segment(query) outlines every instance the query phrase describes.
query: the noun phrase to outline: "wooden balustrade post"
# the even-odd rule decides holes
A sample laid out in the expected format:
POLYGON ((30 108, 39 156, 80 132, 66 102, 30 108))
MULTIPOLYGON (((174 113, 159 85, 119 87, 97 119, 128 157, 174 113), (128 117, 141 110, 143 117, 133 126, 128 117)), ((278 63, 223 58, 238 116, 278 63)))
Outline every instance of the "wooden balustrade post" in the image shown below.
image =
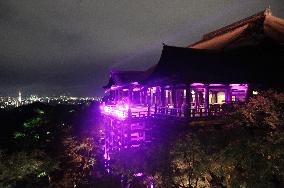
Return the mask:
POLYGON ((231 94, 232 90, 231 92, 231 86, 228 84, 227 83, 225 90, 225 102, 227 103, 231 103, 232 98, 231 94))
POLYGON ((148 105, 148 109, 147 114, 148 112, 147 116, 150 117, 151 113, 150 109, 151 111, 151 107, 152 106, 148 105))
POLYGON ((205 111, 205 115, 206 115, 210 114, 208 113, 209 109, 209 86, 210 85, 206 84, 204 90, 205 97, 204 98, 204 103, 205 111))
POLYGON ((162 107, 165 107, 165 98, 166 100, 165 94, 165 90, 164 86, 161 86, 161 101, 162 107))
POLYGON ((153 113, 157 114, 157 104, 155 104, 155 112, 153 113))
POLYGON ((128 119, 131 119, 132 117, 132 112, 130 106, 128 109, 128 119))
POLYGON ((132 97, 133 95, 132 88, 129 88, 128 93, 128 100, 129 102, 133 102, 133 98, 132 97))
POLYGON ((176 101, 177 97, 176 98, 177 95, 175 85, 173 85, 172 88, 172 99, 174 108, 178 107, 177 106, 177 99, 176 101))
POLYGON ((186 87, 186 99, 185 112, 185 116, 188 118, 192 117, 191 116, 191 104, 192 96, 190 90, 190 84, 187 84, 186 87))

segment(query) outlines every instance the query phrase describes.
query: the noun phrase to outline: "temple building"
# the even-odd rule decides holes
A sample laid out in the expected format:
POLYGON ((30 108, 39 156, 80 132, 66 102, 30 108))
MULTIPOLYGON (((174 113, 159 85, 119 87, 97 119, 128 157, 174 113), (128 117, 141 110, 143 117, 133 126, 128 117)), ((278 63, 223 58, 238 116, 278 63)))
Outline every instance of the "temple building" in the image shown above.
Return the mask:
POLYGON ((226 109, 233 103, 241 103, 247 100, 251 95, 256 94, 261 90, 271 88, 283 90, 284 81, 282 77, 284 60, 284 20, 273 16, 270 9, 266 10, 237 22, 207 34, 199 41, 186 47, 164 46, 158 63, 144 71, 111 71, 108 84, 104 87, 106 95, 101 106, 103 130, 103 146, 105 162, 105 167, 109 170, 108 166, 113 154, 122 150, 140 147, 155 140, 152 135, 155 129, 159 129, 160 124, 174 122, 181 120, 190 125, 200 121, 209 120, 224 113, 226 109), (171 120, 169 122, 159 120, 171 120))
POLYGON ((282 78, 284 59, 284 19, 273 16, 270 8, 266 10, 207 34, 205 34, 201 40, 185 47, 177 47, 164 45, 159 62, 155 65, 144 71, 111 71, 109 82, 104 88, 106 93, 104 104, 101 106, 103 114, 116 117, 123 120, 130 118, 140 118, 152 116, 160 117, 164 116, 184 118, 194 118, 220 115, 228 105, 237 102, 243 102, 250 96, 258 93, 259 90, 269 88, 283 88, 283 78, 282 78))

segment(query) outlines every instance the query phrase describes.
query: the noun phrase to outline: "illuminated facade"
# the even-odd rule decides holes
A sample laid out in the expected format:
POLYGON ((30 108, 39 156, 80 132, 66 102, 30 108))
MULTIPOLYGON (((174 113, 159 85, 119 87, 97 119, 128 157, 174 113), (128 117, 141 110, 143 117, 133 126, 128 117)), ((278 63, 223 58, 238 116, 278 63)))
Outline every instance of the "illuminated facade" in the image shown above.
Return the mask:
POLYGON ((177 47, 164 45, 159 62, 145 71, 112 71, 110 77, 109 83, 104 87, 107 94, 105 98, 106 103, 102 105, 102 112, 108 115, 112 115, 121 119, 125 119, 130 116, 139 118, 148 116, 165 115, 186 118, 199 117, 217 115, 222 113, 222 107, 234 102, 245 101, 249 95, 253 94, 259 85, 264 86, 271 86, 277 84, 281 84, 281 63, 283 63, 284 20, 273 16, 270 9, 269 9, 254 15, 205 35, 203 39, 187 47, 177 47))
POLYGON ((225 109, 233 103, 245 101, 251 95, 258 94, 258 90, 272 87, 283 88, 282 68, 284 61, 284 20, 273 16, 270 9, 254 15, 205 35, 203 39, 187 47, 177 47, 164 45, 159 62, 145 71, 111 71, 109 83, 104 87, 106 95, 101 106, 101 111, 104 117, 106 135, 105 139, 105 158, 109 160, 111 151, 119 151, 125 148, 138 147, 141 142, 151 142, 147 135, 148 126, 151 119, 172 119, 193 120, 221 115, 225 109))

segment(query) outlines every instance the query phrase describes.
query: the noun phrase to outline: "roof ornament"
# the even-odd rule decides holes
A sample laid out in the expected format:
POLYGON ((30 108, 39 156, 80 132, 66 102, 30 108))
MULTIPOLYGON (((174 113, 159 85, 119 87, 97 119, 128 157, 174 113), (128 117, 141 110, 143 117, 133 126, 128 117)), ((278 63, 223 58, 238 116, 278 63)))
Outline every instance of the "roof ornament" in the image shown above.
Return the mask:
POLYGON ((270 5, 269 4, 268 8, 265 9, 264 13, 265 17, 267 15, 272 15, 272 13, 270 5))

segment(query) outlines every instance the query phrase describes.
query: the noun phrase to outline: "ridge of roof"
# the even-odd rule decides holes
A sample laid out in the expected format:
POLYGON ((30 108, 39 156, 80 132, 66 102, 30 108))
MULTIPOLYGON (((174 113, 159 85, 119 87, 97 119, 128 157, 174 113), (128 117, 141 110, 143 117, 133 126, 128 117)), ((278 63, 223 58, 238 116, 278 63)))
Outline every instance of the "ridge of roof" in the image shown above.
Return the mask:
POLYGON ((210 40, 223 34, 229 33, 231 31, 237 28, 253 22, 257 20, 263 19, 264 22, 266 16, 268 15, 272 15, 272 12, 270 8, 266 8, 266 9, 260 12, 253 15, 240 20, 229 25, 223 27, 214 31, 208 33, 204 35, 202 39, 186 47, 192 47, 200 43, 210 40))
POLYGON ((141 73, 145 71, 133 70, 111 70, 110 73, 113 74, 120 74, 135 73, 141 73))

